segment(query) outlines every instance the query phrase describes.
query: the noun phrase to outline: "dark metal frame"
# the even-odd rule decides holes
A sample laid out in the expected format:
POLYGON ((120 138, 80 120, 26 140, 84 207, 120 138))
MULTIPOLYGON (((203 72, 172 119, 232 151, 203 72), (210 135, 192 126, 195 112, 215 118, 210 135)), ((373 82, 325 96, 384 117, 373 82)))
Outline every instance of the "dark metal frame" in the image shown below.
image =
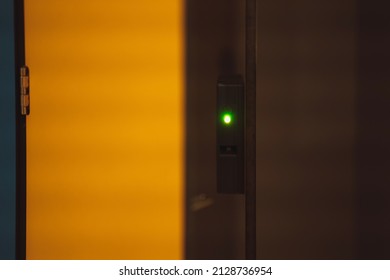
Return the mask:
POLYGON ((14 17, 15 39, 15 88, 16 100, 15 104, 16 120, 16 259, 26 259, 26 117, 21 115, 20 96, 21 92, 20 81, 20 68, 25 65, 25 43, 24 36, 25 38, 24 27, 24 0, 14 0, 14 17))
POLYGON ((245 60, 246 94, 246 133, 246 180, 245 201, 246 231, 245 235, 246 253, 246 259, 256 259, 256 0, 246 0, 246 29, 245 60))

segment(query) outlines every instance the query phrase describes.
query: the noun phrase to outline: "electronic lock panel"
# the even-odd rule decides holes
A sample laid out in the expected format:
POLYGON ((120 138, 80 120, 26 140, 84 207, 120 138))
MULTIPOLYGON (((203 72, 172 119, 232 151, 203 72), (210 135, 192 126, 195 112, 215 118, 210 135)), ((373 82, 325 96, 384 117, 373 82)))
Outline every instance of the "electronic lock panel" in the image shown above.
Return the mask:
POLYGON ((244 155, 245 151, 244 146, 244 86, 241 77, 236 77, 232 78, 224 78, 219 80, 217 86, 217 148, 217 191, 220 193, 228 193, 232 194, 239 193, 244 193, 244 155))

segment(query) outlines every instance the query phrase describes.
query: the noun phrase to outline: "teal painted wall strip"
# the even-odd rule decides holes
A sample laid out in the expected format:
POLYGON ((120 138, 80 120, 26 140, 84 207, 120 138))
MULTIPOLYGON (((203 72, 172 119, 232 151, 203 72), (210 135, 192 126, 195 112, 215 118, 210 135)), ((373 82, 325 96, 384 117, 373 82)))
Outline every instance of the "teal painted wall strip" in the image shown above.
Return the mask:
POLYGON ((0 259, 15 259, 16 234, 15 230, 16 212, 16 133, 15 108, 15 66, 14 13, 13 0, 1 0, 0 3, 0 259))

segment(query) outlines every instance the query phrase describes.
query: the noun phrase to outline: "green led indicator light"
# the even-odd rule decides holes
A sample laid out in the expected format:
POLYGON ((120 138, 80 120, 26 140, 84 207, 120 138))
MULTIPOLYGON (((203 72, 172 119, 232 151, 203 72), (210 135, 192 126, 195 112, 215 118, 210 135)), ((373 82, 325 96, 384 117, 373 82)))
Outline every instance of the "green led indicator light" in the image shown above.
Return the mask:
POLYGON ((227 125, 230 125, 232 121, 232 115, 228 113, 226 113, 224 114, 222 120, 223 118, 223 123, 227 125))

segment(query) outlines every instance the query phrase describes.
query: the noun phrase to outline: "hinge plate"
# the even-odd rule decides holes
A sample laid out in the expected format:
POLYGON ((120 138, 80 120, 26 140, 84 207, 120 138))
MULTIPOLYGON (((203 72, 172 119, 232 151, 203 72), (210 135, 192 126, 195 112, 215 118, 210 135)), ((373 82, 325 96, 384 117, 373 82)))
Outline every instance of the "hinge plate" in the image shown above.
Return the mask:
POLYGON ((29 86, 29 70, 27 66, 24 66, 20 68, 20 83, 21 89, 20 93, 21 93, 20 99, 21 105, 21 114, 24 115, 29 115, 30 111, 30 105, 29 86))

